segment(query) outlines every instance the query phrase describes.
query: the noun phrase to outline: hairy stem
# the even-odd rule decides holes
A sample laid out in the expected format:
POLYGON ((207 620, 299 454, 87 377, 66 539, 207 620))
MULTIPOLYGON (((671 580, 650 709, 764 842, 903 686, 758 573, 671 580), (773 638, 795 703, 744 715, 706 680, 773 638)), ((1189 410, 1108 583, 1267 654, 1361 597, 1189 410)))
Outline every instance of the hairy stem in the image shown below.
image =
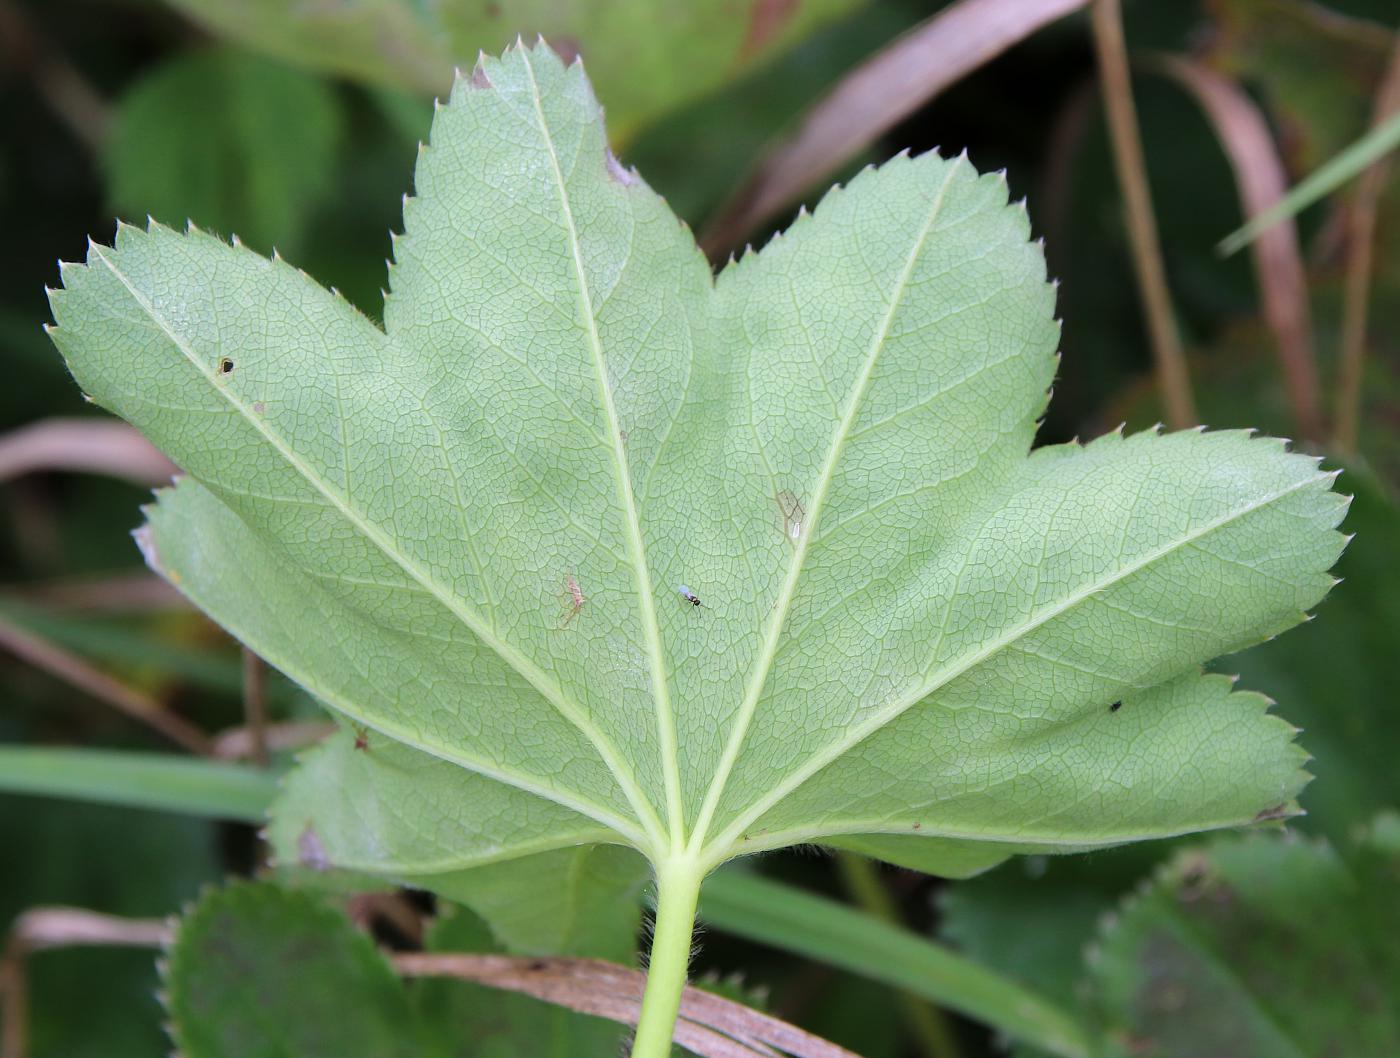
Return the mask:
POLYGON ((696 909, 703 871, 693 859, 682 858, 663 863, 658 867, 656 912, 647 979, 630 1058, 668 1058, 687 976, 696 909))

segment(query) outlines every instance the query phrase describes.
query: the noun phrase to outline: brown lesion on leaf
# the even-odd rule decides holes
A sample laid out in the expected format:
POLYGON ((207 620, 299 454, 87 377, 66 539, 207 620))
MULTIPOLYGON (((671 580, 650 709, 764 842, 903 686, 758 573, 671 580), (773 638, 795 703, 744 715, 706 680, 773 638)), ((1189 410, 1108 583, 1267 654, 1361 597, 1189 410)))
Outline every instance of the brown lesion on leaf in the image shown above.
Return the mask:
POLYGON ((473 89, 482 90, 487 90, 494 87, 482 64, 479 61, 474 68, 468 82, 473 89))
POLYGON ((153 534, 152 526, 147 522, 132 532, 132 536, 148 568, 176 588, 182 583, 179 572, 165 566, 158 551, 153 534))
POLYGON ((746 33, 740 55, 741 61, 747 61, 765 49, 781 32, 800 6, 800 0, 753 0, 750 8, 746 33))
POLYGON ((325 871, 330 869, 332 865, 321 839, 309 821, 297 839, 297 857, 300 865, 315 871, 325 871))
POLYGON ((610 148, 605 148, 605 159, 607 172, 610 178, 625 187, 634 185, 637 181, 636 174, 621 164, 610 148))
POLYGON ((781 515, 783 535, 794 545, 800 540, 806 518, 805 508, 797 496, 789 490, 784 489, 777 493, 776 500, 781 515))
POLYGON ((1257 823, 1291 817, 1294 813, 1290 805, 1285 802, 1259 811, 1253 818, 1253 822, 1257 823))

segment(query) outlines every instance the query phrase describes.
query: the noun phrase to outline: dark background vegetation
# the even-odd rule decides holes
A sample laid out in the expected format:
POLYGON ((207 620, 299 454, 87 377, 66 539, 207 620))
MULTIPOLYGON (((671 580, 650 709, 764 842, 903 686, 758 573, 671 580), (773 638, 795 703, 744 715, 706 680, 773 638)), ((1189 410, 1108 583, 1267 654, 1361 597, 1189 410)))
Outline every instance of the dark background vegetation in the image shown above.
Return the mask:
MULTIPOLYGON (((1242 220, 1235 180, 1218 134, 1181 86, 1151 70, 1152 55, 1185 55, 1236 83, 1261 110, 1293 181, 1364 132, 1395 41, 1395 0, 1177 0, 1125 4, 1126 38, 1139 65, 1134 88, 1166 269, 1202 422, 1286 435, 1348 467, 1344 491, 1358 493, 1350 527, 1359 533, 1319 621, 1221 664, 1276 698, 1316 758, 1300 830, 1342 844, 1377 811, 1400 804, 1394 695, 1400 612, 1400 525, 1394 505, 1400 465, 1400 180, 1380 196, 1358 445, 1335 444, 1332 427, 1354 184, 1299 217, 1319 406, 1329 421, 1309 438, 1293 413, 1250 255, 1219 259, 1213 244, 1242 220)), ((88 237, 110 242, 116 218, 198 224, 282 254, 377 317, 391 230, 431 108, 429 96, 309 71, 242 48, 155 0, 0 0, 0 445, 53 417, 94 418, 41 330, 59 260, 82 259, 88 237)), ((130 538, 152 471, 92 472, 22 448, 0 471, 0 742, 171 750, 170 740, 75 684, 71 664, 34 664, 33 642, 55 646, 207 733, 242 724, 237 645, 195 613, 149 590, 130 538)), ((838 178, 905 148, 968 153, 981 170, 1006 168, 1014 198, 1024 195, 1060 286, 1063 363, 1043 441, 1162 419, 1099 96, 1088 16, 1083 11, 1051 24, 921 107, 835 172, 838 178)), ((256 838, 244 827, 78 803, 0 796, 0 926, 32 904, 71 904, 135 917, 171 914, 207 883, 256 865, 256 838)), ((856 64, 942 5, 911 0, 875 0, 705 95, 631 123, 614 146, 701 231, 768 144, 856 64)), ((1099 916, 1166 854, 1157 846, 1054 863, 1017 863, 958 886, 891 871, 878 876, 908 927, 944 937, 1071 1003, 1078 955, 1099 916)), ((122 1058, 166 1052, 150 953, 70 950, 31 959, 32 1058, 122 1058)), ((874 1058, 934 1053, 888 988, 711 932, 699 967, 745 971, 745 984, 766 990, 769 1009, 874 1058)), ((848 896, 851 883, 833 859, 791 853, 768 859, 764 870, 806 886, 848 896)), ((317 708, 274 677, 269 699, 277 722, 317 719, 317 708)), ((998 1051, 987 1029, 955 1019, 953 1035, 966 1058, 998 1051)), ((499 51, 519 26, 478 44, 499 51)))

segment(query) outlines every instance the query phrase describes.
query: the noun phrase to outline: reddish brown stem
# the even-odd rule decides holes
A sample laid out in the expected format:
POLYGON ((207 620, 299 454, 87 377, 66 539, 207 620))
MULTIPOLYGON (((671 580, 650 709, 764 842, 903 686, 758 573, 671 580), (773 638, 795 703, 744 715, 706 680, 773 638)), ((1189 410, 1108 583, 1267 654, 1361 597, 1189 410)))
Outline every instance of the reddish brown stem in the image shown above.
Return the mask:
POLYGON ((204 756, 212 755, 212 741, 194 725, 168 710, 154 698, 97 669, 73 653, 0 617, 0 646, 26 662, 49 673, 141 722, 190 752, 204 756))

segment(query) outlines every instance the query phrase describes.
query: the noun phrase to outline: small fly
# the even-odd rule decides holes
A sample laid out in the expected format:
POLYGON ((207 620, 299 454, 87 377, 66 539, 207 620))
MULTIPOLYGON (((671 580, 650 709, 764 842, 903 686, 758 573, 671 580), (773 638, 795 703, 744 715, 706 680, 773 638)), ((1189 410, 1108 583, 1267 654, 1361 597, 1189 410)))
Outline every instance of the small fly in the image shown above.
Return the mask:
POLYGON ((355 725, 354 732, 354 749, 358 751, 367 751, 369 747, 368 732, 367 727, 360 725, 355 725))
POLYGON ((1111 712, 1117 712, 1122 706, 1122 701, 1115 701, 1110 705, 1109 710, 1111 712))
POLYGON ((699 597, 684 584, 679 586, 678 591, 683 600, 695 607, 700 607, 703 605, 699 597))

